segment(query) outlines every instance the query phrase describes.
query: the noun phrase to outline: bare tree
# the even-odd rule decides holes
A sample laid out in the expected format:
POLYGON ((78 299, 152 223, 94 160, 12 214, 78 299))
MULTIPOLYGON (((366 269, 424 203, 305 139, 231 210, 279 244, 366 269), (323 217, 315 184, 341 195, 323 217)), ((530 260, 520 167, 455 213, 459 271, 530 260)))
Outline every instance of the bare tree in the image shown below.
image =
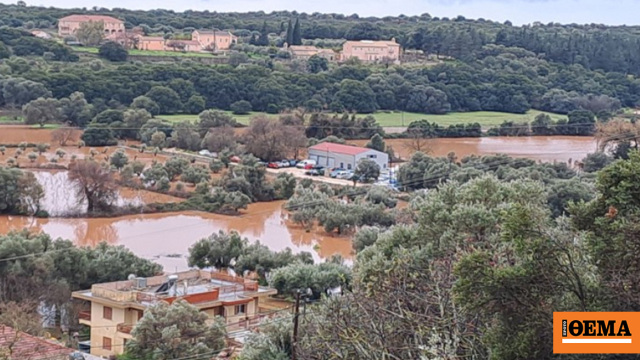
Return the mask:
POLYGON ((428 138, 423 137, 419 132, 410 132, 409 138, 407 140, 405 146, 407 149, 413 153, 417 152, 421 152, 427 154, 431 153, 432 149, 428 138))
POLYGON ((66 146, 67 142, 72 141, 76 142, 78 139, 78 133, 73 128, 67 127, 61 127, 51 132, 51 138, 53 142, 57 142, 61 146, 66 146))
POLYGON ((94 161, 87 160, 75 162, 70 168, 69 175, 69 179, 73 182, 76 187, 76 191, 80 198, 88 202, 88 211, 105 210, 109 208, 116 197, 117 193, 117 185, 109 169, 100 165, 94 161))

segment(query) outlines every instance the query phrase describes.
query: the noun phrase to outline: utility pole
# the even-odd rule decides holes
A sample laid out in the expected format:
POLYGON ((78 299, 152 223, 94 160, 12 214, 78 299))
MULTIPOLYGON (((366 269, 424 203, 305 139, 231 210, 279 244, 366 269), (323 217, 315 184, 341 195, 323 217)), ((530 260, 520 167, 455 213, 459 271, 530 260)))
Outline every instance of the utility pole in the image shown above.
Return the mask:
POLYGON ((296 292, 296 296, 294 320, 293 336, 292 343, 292 355, 291 359, 296 360, 297 358, 296 353, 297 347, 298 331, 299 313, 300 291, 301 290, 297 290, 296 292))

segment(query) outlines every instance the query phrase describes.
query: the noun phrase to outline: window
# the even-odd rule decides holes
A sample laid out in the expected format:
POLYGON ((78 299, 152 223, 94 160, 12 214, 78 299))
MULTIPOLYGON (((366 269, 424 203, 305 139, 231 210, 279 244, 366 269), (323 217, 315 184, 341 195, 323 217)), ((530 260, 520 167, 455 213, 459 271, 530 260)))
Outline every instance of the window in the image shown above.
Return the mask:
POLYGON ((104 306, 103 309, 103 318, 105 319, 112 320, 112 308, 110 307, 104 306))
POLYGON ((350 170, 352 169, 352 165, 351 164, 347 164, 347 169, 350 170))
POLYGON ((235 314, 237 315, 242 314, 246 313, 245 312, 246 305, 244 304, 240 305, 236 305, 235 308, 235 314))
POLYGON ((340 168, 343 169, 344 169, 344 163, 340 163, 340 168))
POLYGON ((368 157, 373 159, 377 158, 377 155, 373 154, 374 155, 368 155, 368 157))
POLYGON ((103 337, 102 344, 102 348, 105 350, 112 350, 112 339, 107 337, 103 337))

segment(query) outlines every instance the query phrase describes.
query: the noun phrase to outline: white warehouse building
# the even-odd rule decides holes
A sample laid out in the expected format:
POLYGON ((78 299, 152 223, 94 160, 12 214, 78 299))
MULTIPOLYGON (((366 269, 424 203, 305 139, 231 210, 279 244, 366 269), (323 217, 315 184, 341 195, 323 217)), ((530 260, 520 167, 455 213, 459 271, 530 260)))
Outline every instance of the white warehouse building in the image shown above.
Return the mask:
POLYGON ((349 170, 354 170, 361 159, 369 159, 377 163, 381 170, 387 169, 389 162, 388 154, 372 149, 326 142, 323 142, 308 148, 308 158, 316 161, 317 166, 323 166, 329 168, 341 168, 349 170))

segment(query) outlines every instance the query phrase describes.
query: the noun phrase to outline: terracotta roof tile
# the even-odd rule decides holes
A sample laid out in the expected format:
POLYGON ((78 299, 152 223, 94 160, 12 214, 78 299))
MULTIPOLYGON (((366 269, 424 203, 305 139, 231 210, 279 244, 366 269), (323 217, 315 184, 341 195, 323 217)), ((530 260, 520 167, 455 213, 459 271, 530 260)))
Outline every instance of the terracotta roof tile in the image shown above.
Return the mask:
POLYGON ((66 360, 74 350, 38 337, 33 336, 22 332, 16 331, 11 327, 0 325, 0 355, 4 352, 10 352, 8 360, 66 360))

